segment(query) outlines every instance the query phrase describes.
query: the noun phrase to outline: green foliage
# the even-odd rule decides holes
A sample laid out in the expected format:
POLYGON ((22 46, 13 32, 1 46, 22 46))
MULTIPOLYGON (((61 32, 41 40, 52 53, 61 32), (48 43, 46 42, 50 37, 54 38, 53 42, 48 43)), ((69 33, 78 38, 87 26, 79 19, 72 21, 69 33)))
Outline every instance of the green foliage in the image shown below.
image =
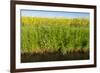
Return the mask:
POLYGON ((42 53, 47 51, 52 52, 58 51, 63 53, 64 54, 68 53, 69 52, 77 51, 81 50, 85 50, 85 51, 89 49, 89 21, 88 19, 74 18, 76 19, 60 18, 48 18, 32 17, 22 17, 21 20, 22 23, 21 28, 21 51, 24 52, 36 53, 38 52, 42 53))

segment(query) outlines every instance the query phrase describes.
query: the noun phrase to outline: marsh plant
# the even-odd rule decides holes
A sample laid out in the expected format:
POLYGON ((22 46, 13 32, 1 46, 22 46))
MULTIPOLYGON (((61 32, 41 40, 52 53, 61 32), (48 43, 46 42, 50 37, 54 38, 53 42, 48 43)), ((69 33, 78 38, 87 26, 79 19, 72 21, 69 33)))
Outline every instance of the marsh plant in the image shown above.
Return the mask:
POLYGON ((21 53, 24 55, 29 54, 27 55, 31 54, 29 55, 37 54, 35 55, 51 54, 53 53, 58 54, 56 53, 63 55, 65 58, 67 55, 72 54, 78 53, 79 54, 84 53, 84 54, 88 52, 89 50, 89 19, 87 18, 66 18, 62 17, 56 18, 37 17, 30 17, 22 16, 21 19, 21 53), (66 56, 64 56, 65 54, 66 56))

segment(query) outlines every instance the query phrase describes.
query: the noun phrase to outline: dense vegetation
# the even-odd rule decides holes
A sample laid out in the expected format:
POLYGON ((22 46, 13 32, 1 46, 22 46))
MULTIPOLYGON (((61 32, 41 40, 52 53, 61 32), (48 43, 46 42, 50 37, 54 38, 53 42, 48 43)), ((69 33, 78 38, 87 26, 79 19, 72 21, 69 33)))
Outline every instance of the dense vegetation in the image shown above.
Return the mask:
POLYGON ((25 16, 21 17, 21 25, 22 23, 21 28, 21 52, 24 53, 38 53, 40 54, 48 52, 49 53, 55 52, 59 52, 63 54, 78 52, 85 52, 89 51, 89 19, 87 18, 72 18, 74 19, 68 18, 50 18, 34 17, 23 17, 25 16))
POLYGON ((72 19, 62 18, 47 18, 31 17, 22 17, 21 20, 22 20, 21 31, 21 50, 23 53, 26 52, 39 53, 37 52, 42 53, 48 51, 46 52, 50 52, 59 51, 63 53, 64 54, 68 52, 72 52, 81 50, 83 51, 87 51, 89 48, 89 20, 87 19, 76 18, 72 19))

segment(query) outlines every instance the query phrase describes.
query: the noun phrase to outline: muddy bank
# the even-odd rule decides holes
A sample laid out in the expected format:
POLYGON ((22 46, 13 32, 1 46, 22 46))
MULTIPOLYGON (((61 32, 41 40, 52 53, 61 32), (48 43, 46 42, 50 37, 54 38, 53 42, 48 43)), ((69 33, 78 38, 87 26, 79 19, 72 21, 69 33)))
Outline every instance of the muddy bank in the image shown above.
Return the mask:
POLYGON ((84 60, 89 59, 89 52, 79 52, 75 53, 77 52, 73 53, 70 53, 64 54, 56 52, 51 53, 47 52, 46 52, 42 54, 38 53, 22 53, 21 56, 21 61, 22 63, 29 62, 40 62, 53 61, 64 61, 67 60, 65 61, 70 60, 84 60))

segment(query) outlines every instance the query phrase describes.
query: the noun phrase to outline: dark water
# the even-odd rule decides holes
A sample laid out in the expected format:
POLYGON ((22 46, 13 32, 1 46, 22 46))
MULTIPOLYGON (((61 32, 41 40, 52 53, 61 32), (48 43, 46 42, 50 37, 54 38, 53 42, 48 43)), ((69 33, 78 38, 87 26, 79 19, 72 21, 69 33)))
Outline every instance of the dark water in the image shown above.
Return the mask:
POLYGON ((40 62, 53 61, 63 61, 67 60, 65 61, 70 60, 84 60, 89 59, 89 52, 87 52, 81 53, 83 52, 75 53, 70 53, 64 54, 56 52, 52 53, 42 53, 44 54, 36 53, 31 54, 33 53, 29 54, 31 53, 25 53, 21 54, 21 61, 22 63, 29 62, 40 62))

